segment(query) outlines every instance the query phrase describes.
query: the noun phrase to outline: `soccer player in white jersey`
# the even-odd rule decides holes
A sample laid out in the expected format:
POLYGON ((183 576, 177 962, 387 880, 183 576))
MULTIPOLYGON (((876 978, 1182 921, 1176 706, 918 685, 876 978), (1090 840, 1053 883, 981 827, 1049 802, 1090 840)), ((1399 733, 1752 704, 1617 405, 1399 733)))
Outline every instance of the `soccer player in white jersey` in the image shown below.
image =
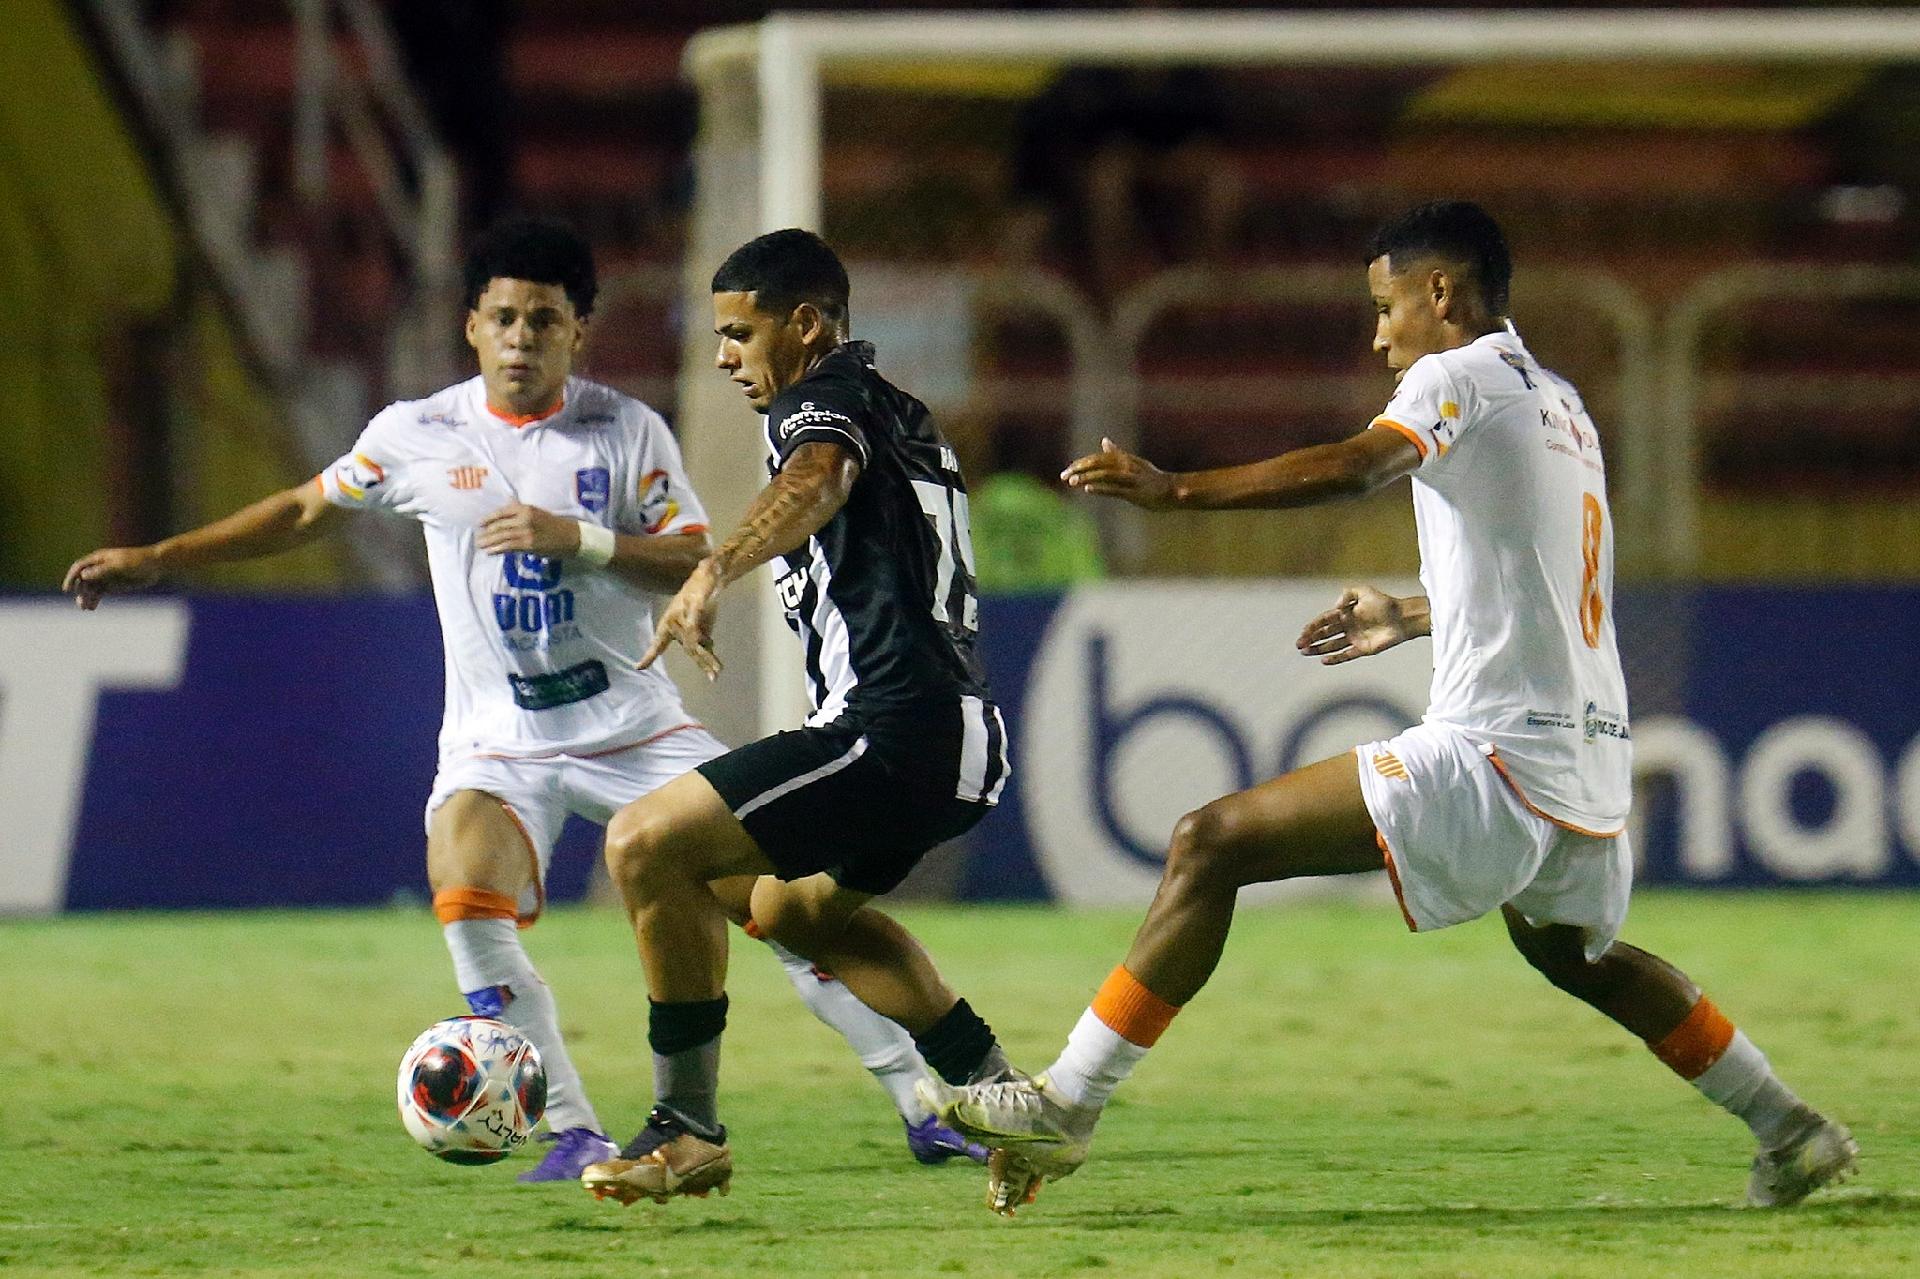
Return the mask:
POLYGON ((1007 1214, 1084 1161, 1100 1108, 1217 966, 1242 885, 1386 868, 1409 929, 1429 932, 1501 909, 1513 944, 1549 981, 1638 1035, 1662 1062, 1751 1127, 1759 1146, 1747 1194, 1756 1205, 1789 1204, 1851 1169, 1857 1152, 1846 1129, 1809 1108, 1779 1081, 1763 1055, 1683 974, 1660 958, 1617 940, 1629 898, 1630 730, 1612 611, 1613 538, 1598 436, 1576 390, 1537 364, 1506 317, 1511 264, 1499 227, 1473 203, 1423 204, 1380 229, 1366 252, 1368 284, 1378 318, 1374 346, 1399 379, 1395 397, 1369 428, 1341 443, 1299 449, 1255 465, 1172 475, 1112 446, 1070 464, 1068 485, 1154 509, 1292 508, 1364 494, 1411 473, 1425 595, 1401 599, 1355 587, 1302 631, 1300 650, 1334 665, 1430 634, 1435 652, 1430 706, 1420 725, 1209 804, 1177 823, 1159 891, 1125 961, 1111 973, 1053 1065, 1039 1077, 953 1089, 923 1084, 950 1123, 994 1147, 989 1205, 1007 1214))
MULTIPOLYGON (((152 585, 164 572, 289 550, 336 526, 346 511, 377 508, 421 523, 446 654, 446 696, 437 775, 427 805, 428 875, 459 986, 472 1012, 509 1020, 536 1045, 548 1070, 551 1150, 521 1181, 574 1181, 585 1166, 615 1154, 562 1041, 554 1000, 517 936, 540 915, 551 848, 570 812, 603 824, 620 808, 726 751, 688 712, 661 669, 635 668, 654 627, 650 593, 675 591, 711 548, 705 517, 665 422, 643 403, 571 374, 597 290, 590 250, 574 232, 549 222, 519 221, 494 229, 466 262, 466 332, 481 374, 423 400, 397 402, 374 416, 352 450, 307 484, 279 493, 214 523, 146 547, 99 549, 73 564, 63 586, 90 610, 106 592, 152 585)), ((775 946, 802 1000, 851 1044, 900 1108, 914 1157, 926 1163, 985 1155, 942 1128, 912 1090, 925 1068, 906 1033, 807 962, 775 946)), ((744 922, 751 879, 713 886, 744 922)))

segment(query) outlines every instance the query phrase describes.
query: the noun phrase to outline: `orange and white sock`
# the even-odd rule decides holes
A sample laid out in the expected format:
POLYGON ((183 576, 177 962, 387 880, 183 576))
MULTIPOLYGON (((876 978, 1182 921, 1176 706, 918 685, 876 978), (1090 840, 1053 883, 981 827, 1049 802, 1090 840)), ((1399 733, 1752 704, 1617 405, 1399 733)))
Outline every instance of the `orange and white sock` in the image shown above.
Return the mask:
POLYGON ((497 1015, 518 1029, 539 1052, 548 1077, 547 1121, 555 1133, 577 1126, 604 1133, 568 1053, 559 1025, 555 999, 524 951, 516 923, 516 903, 511 897, 478 889, 450 889, 436 894, 434 904, 455 970, 457 984, 475 1013, 498 1006, 497 1015))
POLYGON ((1106 979, 1088 1010, 1081 1016, 1058 1060, 1046 1072, 1053 1088, 1077 1106, 1101 1107, 1166 1029, 1180 1008, 1161 999, 1136 979, 1124 966, 1118 966, 1106 979))
POLYGON ((1762 1147, 1770 1149, 1780 1144, 1806 1112, 1803 1103, 1775 1075, 1765 1055, 1703 995, 1675 1029, 1659 1041, 1649 1041, 1649 1047, 1659 1059, 1709 1099, 1747 1123, 1762 1147))

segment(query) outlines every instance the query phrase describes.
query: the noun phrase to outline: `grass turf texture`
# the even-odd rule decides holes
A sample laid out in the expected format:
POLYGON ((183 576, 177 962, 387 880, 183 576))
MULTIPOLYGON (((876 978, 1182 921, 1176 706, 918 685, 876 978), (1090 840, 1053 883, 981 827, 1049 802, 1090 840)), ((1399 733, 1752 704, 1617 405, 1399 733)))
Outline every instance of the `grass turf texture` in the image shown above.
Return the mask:
MULTIPOLYGON (((1419 939, 1404 934, 1391 907, 1330 904, 1242 913, 1220 974, 1113 1103, 1088 1166, 1010 1223, 986 1212, 979 1168, 913 1166, 885 1097, 791 994, 771 956, 737 938, 722 1096, 738 1166, 732 1197, 621 1209, 566 1185, 516 1186, 527 1156, 485 1169, 445 1166, 411 1145, 393 1112, 398 1055, 427 1022, 459 1010, 438 931, 424 912, 92 917, 5 924, 8 1174, 0 1180, 0 1271, 21 1275, 803 1275, 808 1274, 1466 1276, 1906 1276, 1920 1273, 1920 1013, 1911 988, 1920 912, 1902 895, 1646 895, 1637 899, 1628 936, 1687 967, 1808 1098, 1851 1123, 1864 1148, 1862 1178, 1786 1213, 1736 1209, 1751 1148, 1744 1127, 1709 1106, 1617 1028, 1549 988, 1512 954, 1494 920, 1419 939)), ((901 912, 1028 1067, 1043 1066, 1131 934, 1136 916, 1018 909, 918 909, 901 912)), ((558 910, 530 934, 599 1110, 624 1141, 649 1102, 641 973, 618 914, 558 910)))

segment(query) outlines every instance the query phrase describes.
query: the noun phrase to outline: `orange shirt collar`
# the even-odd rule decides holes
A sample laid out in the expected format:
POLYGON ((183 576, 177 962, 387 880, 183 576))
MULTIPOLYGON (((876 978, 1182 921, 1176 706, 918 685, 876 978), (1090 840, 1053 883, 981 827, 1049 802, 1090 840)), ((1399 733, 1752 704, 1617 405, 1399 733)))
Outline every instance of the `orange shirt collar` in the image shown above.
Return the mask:
POLYGON ((547 419, 559 413, 565 406, 564 392, 550 407, 542 411, 523 415, 517 415, 505 413, 496 408, 488 401, 484 401, 488 412, 498 420, 516 429, 547 419))

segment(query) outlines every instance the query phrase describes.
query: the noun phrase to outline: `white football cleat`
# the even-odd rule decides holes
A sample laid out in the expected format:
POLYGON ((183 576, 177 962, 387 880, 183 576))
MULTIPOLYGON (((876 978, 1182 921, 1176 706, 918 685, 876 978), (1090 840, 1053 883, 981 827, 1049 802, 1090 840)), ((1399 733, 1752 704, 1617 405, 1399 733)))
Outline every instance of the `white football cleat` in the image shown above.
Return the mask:
POLYGON ((933 1108, 942 1122, 991 1149, 988 1205, 995 1211, 1010 1217, 1018 1207, 1033 1201, 1043 1183, 1068 1176, 1086 1161, 1100 1108, 1076 1105, 1054 1089, 1046 1075, 997 1079, 956 1088, 932 1079, 921 1081, 917 1090, 921 1100, 933 1108))
POLYGON ((1815 1189, 1845 1179, 1857 1168, 1858 1146, 1845 1126, 1809 1110, 1807 1123, 1779 1146, 1759 1152, 1754 1159, 1747 1192, 1748 1204, 1760 1207, 1783 1207, 1799 1202, 1815 1189))

